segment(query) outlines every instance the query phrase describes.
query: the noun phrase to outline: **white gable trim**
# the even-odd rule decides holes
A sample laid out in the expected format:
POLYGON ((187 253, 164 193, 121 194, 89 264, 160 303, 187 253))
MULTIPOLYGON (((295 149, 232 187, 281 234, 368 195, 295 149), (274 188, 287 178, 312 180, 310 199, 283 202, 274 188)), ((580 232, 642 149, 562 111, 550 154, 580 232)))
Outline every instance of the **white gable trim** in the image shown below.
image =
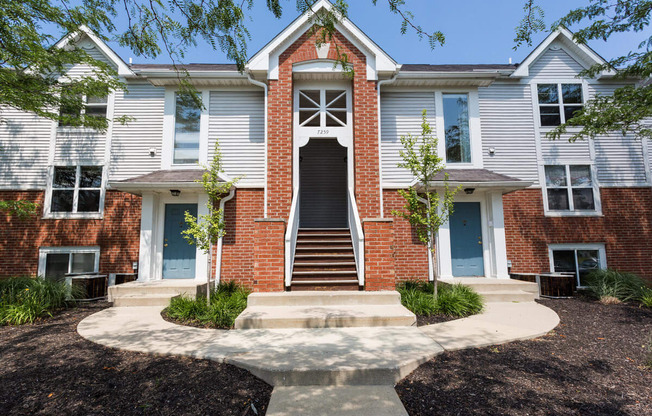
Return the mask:
MULTIPOLYGON (((577 43, 573 39, 573 33, 564 27, 559 27, 541 42, 526 58, 512 74, 511 77, 529 77, 529 67, 547 51, 554 41, 558 40, 566 47, 565 51, 569 54, 587 69, 593 65, 607 63, 604 59, 589 47, 586 45, 577 43)), ((615 71, 603 71, 599 76, 611 76, 615 75, 615 71)))
POLYGON ((125 62, 104 42, 100 38, 96 36, 94 32, 86 26, 80 26, 78 31, 69 34, 56 43, 55 47, 62 48, 77 41, 81 36, 86 35, 96 46, 106 58, 116 66, 119 76, 136 76, 125 62))
MULTIPOLYGON (((246 67, 248 71, 257 72, 267 72, 267 79, 278 79, 279 56, 284 50, 306 32, 310 26, 310 21, 313 11, 316 13, 323 9, 332 10, 333 6, 328 0, 319 0, 311 9, 295 20, 250 59, 246 67)), ((367 80, 378 80, 378 72, 394 73, 401 67, 365 34, 348 19, 344 19, 335 26, 352 44, 367 56, 367 80)))

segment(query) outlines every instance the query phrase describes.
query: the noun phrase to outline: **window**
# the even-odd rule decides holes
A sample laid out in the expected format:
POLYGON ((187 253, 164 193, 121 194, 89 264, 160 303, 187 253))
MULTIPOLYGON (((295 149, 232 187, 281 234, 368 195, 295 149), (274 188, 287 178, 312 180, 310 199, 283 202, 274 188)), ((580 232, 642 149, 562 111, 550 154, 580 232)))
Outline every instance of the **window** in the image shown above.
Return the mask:
POLYGON ((597 191, 592 176, 590 165, 545 165, 545 186, 548 210, 553 211, 596 211, 596 197, 597 191))
POLYGON ((100 166, 55 166, 53 172, 51 197, 49 213, 99 213, 100 211, 103 189, 102 184, 103 168, 100 166))
POLYGON ((549 247, 552 272, 561 273, 573 273, 576 277, 576 286, 586 286, 586 279, 589 273, 594 270, 606 268, 606 259, 604 245, 600 244, 586 244, 582 245, 553 245, 549 247))
POLYGON ((346 127, 348 106, 347 101, 347 92, 344 90, 330 90, 299 90, 299 125, 302 127, 346 127))
POLYGON ((443 107, 446 148, 446 163, 471 163, 471 147, 469 125, 468 94, 443 94, 443 107))
POLYGON ((46 247, 39 250, 39 275, 48 279, 61 281, 65 279, 66 275, 73 274, 84 274, 97 273, 99 269, 99 257, 100 251, 99 247, 46 247))
POLYGON ((583 93, 581 84, 537 84, 540 119, 541 126, 557 126, 572 118, 575 113, 583 108, 583 93))
POLYGON ((201 113, 202 111, 195 98, 188 94, 181 94, 177 93, 175 97, 175 128, 173 164, 193 164, 199 162, 200 130, 201 113))
POLYGON ((107 114, 108 101, 106 96, 102 97, 98 97, 77 95, 65 95, 62 98, 62 104, 60 108, 60 113, 59 126, 73 126, 77 124, 71 119, 77 119, 82 116, 91 117, 105 118, 107 114))

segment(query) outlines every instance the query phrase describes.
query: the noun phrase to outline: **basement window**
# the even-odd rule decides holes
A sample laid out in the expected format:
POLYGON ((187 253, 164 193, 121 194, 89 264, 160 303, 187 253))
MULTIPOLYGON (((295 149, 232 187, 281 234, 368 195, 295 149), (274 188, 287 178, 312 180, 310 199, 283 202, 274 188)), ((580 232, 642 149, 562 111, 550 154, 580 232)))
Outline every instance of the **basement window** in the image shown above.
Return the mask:
POLYGON ((587 277, 592 271, 600 269, 606 269, 606 259, 605 246, 602 244, 581 244, 575 245, 571 244, 569 245, 550 245, 549 248, 551 271, 558 273, 573 273, 576 278, 576 285, 582 287, 587 285, 587 277))
POLYGON ((100 247, 43 247, 39 249, 39 267, 38 271, 39 275, 49 280, 63 281, 67 275, 74 274, 94 274, 99 272, 99 265, 100 247))

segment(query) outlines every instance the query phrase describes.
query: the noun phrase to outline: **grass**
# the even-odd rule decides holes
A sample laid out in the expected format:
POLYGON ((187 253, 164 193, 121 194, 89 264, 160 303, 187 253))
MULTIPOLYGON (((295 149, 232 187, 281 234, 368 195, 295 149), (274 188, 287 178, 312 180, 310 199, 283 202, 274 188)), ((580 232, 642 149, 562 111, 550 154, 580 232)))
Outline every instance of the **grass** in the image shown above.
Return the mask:
POLYGON ((52 316, 54 311, 68 306, 71 298, 75 297, 77 290, 69 288, 66 283, 39 278, 23 277, 12 277, 12 278, 0 280, 0 325, 20 325, 33 322, 45 316, 52 316))
POLYGON ((206 298, 202 296, 196 299, 185 296, 177 297, 172 299, 170 305, 165 311, 166 315, 170 318, 177 320, 218 328, 228 329, 233 327, 236 317, 247 307, 247 298, 250 292, 245 288, 232 281, 227 283, 220 283, 216 288, 211 291, 210 304, 207 303, 206 298))
POLYGON ((438 286, 438 295, 436 300, 433 295, 433 284, 428 282, 416 281, 407 281, 399 284, 397 289, 401 295, 401 301, 404 306, 417 315, 425 316, 438 315, 443 315, 455 317, 464 317, 476 314, 482 311, 484 304, 482 297, 472 289, 466 286, 460 284, 450 285, 447 284, 438 286))
POLYGON ((639 301, 645 304, 644 298, 650 303, 652 296, 643 279, 632 273, 622 272, 610 269, 604 270, 597 270, 589 274, 587 278, 587 284, 589 293, 597 299, 607 304, 611 304, 619 302, 639 301))

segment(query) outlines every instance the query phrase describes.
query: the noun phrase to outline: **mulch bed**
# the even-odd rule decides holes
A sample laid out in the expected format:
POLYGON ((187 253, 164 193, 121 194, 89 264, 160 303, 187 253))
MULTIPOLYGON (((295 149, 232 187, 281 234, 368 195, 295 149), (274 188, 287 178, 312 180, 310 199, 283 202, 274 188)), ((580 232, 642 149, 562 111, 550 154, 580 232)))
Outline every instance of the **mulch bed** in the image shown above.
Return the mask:
POLYGON ((109 306, 106 302, 83 305, 32 325, 0 327, 0 415, 233 415, 242 416, 255 414, 251 409, 252 402, 261 416, 265 413, 273 388, 246 371, 230 365, 181 357, 167 357, 115 350, 86 341, 77 334, 76 326, 85 317, 109 306))
POLYGON ((543 300, 539 303, 556 310, 562 323, 550 334, 535 340, 516 342, 498 346, 444 353, 423 365, 397 385, 396 389, 410 415, 610 415, 652 415, 652 371, 644 366, 647 342, 652 333, 652 310, 629 305, 605 305, 585 299, 566 299, 562 300, 543 300))

